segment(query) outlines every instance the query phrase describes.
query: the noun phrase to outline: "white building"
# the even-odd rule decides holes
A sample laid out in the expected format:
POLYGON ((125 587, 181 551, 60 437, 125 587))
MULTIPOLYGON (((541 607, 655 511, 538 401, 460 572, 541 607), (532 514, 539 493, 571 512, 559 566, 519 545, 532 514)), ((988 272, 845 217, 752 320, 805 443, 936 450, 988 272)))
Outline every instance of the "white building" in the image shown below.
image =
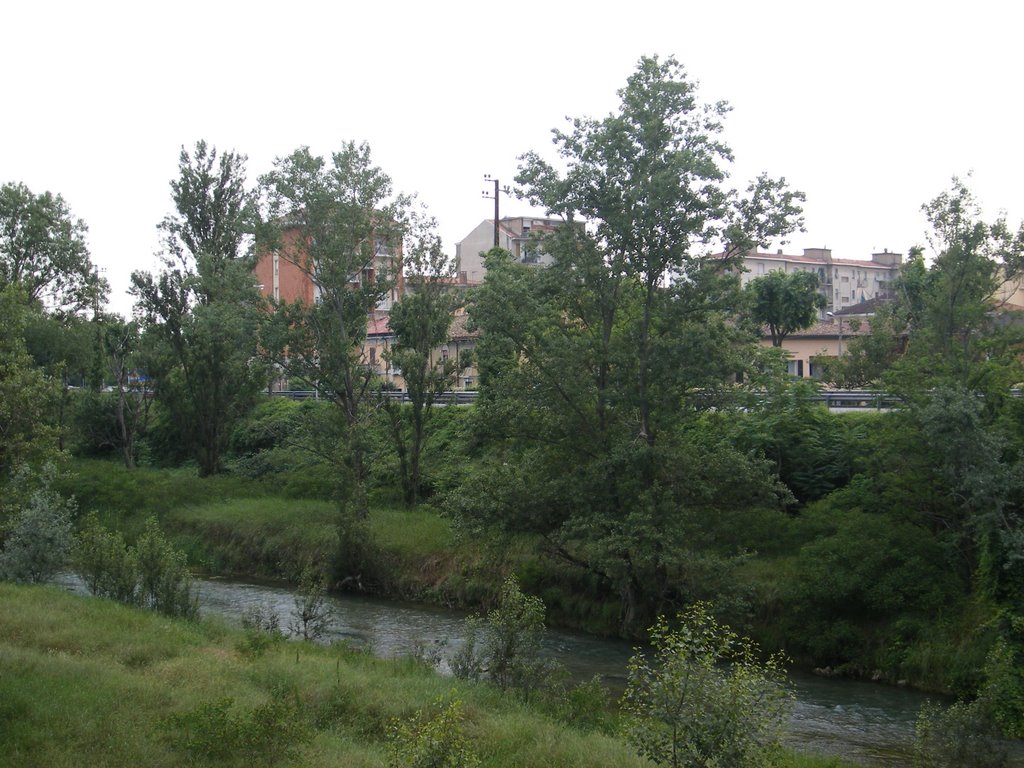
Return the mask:
MULTIPOLYGON (((548 265, 552 260, 550 255, 537 248, 530 236, 547 234, 565 223, 561 220, 535 217, 505 217, 498 220, 498 246, 512 253, 515 259, 523 264, 548 265)), ((483 221, 456 245, 456 258, 461 280, 470 284, 482 282, 485 274, 483 255, 494 247, 494 219, 488 219, 483 221)))
POLYGON ((870 260, 832 258, 831 249, 821 248, 803 249, 803 255, 787 255, 780 250, 775 254, 752 252, 743 257, 746 271, 741 274, 741 281, 743 285, 772 271, 792 272, 809 271, 818 275, 820 292, 825 296, 828 304, 827 311, 839 310, 871 299, 887 297, 890 285, 898 275, 902 261, 902 254, 885 252, 873 254, 870 260))

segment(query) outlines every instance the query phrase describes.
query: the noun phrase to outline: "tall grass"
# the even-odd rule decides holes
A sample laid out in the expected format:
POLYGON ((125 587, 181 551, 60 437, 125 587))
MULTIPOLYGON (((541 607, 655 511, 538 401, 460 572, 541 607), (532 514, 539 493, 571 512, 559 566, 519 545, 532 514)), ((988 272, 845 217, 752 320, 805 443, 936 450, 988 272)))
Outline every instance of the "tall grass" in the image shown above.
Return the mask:
POLYGON ((0 618, 0 703, 4 766, 175 766, 196 759, 180 723, 205 706, 231 699, 230 711, 239 719, 282 697, 292 702, 311 738, 296 744, 293 764, 306 766, 385 765, 388 726, 395 718, 406 718, 436 700, 457 695, 465 704, 467 733, 487 766, 638 766, 643 764, 618 740, 562 725, 484 686, 459 684, 409 662, 386 662, 344 650, 297 643, 280 643, 255 659, 236 650, 242 635, 219 625, 177 623, 100 600, 69 596, 53 588, 29 588, 0 585, 0 600, 6 608, 0 618))
MULTIPOLYGON (((280 641, 260 655, 243 653, 245 634, 218 623, 173 620, 96 598, 76 597, 52 587, 25 587, 0 584, 0 754, 5 768, 104 766, 257 765, 274 763, 285 748, 294 754, 284 764, 308 766, 385 766, 389 725, 441 701, 459 699, 463 704, 466 734, 487 768, 646 766, 620 740, 559 722, 488 685, 453 681, 409 660, 383 661, 344 648, 280 641), (241 733, 238 759, 205 757, 203 749, 219 748, 216 726, 196 719, 223 706, 233 722, 253 726, 241 733), (188 724, 200 725, 200 739, 188 731, 188 724), (287 715, 292 728, 280 728, 287 715)), ((841 768, 838 761, 794 756, 789 765, 799 768, 841 768)))

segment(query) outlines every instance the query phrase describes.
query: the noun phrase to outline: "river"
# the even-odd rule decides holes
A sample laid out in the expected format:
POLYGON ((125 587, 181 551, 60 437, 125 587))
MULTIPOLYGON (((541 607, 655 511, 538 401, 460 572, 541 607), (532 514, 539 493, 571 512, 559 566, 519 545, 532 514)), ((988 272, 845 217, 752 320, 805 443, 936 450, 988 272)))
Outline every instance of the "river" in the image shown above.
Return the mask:
MULTIPOLYGON (((909 766, 910 752, 918 709, 929 697, 912 690, 864 682, 823 678, 792 669, 789 676, 797 698, 788 728, 787 744, 800 751, 840 756, 866 766, 909 766)), ((328 598, 332 618, 325 640, 329 642, 344 640, 381 657, 408 656, 423 644, 443 643, 442 654, 453 651, 461 641, 465 613, 442 608, 348 595, 336 595, 328 598)), ((633 651, 629 642, 558 630, 549 630, 545 643, 547 652, 566 667, 576 680, 601 675, 608 687, 619 692, 624 688, 626 663, 633 651)), ((295 605, 295 592, 285 587, 222 579, 199 579, 200 612, 238 622, 247 608, 256 607, 271 608, 286 627, 295 605)), ((69 574, 59 581, 75 591, 84 592, 84 586, 69 574)))

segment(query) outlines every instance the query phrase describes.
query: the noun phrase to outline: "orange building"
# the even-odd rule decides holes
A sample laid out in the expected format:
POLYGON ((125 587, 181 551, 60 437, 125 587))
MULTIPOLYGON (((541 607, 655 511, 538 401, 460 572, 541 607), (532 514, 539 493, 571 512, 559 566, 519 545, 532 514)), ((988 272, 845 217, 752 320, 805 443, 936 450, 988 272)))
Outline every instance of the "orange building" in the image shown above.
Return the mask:
MULTIPOLYGON (((262 253, 254 269, 258 284, 263 294, 277 301, 313 303, 319 300, 320 288, 316 281, 316 269, 305 249, 299 245, 299 231, 294 229, 284 231, 280 248, 262 253)), ((386 272, 397 276, 388 294, 375 309, 379 312, 387 312, 400 298, 404 289, 404 278, 402 272, 402 249, 400 243, 392 246, 379 239, 374 241, 374 253, 372 265, 351 276, 350 280, 354 285, 375 281, 377 274, 386 272)))

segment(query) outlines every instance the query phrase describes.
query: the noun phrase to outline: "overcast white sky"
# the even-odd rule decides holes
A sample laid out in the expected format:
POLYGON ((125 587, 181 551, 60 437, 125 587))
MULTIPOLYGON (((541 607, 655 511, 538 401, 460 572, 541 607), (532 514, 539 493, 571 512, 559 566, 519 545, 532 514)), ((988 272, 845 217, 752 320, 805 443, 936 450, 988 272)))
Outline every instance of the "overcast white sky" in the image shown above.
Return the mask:
MULTIPOLYGON (((763 169, 806 192, 806 233, 794 235, 786 250, 829 246, 837 258, 865 258, 885 248, 902 252, 925 241, 920 205, 948 187, 951 176, 974 172, 970 184, 990 215, 1006 209, 1013 224, 1023 217, 1020 86, 1024 69, 1024 4, 986 0, 970 2, 728 2, 463 2, 194 2, 35 1, 6 3, 0 24, 0 182, 23 181, 35 192, 57 191, 88 225, 91 254, 113 285, 112 308, 126 314, 132 303, 125 293, 131 270, 156 268, 157 223, 171 208, 168 183, 174 177, 180 147, 200 140, 248 154, 251 181, 301 144, 326 155, 349 139, 370 142, 376 162, 391 175, 398 190, 417 193, 437 219, 448 250, 494 209, 481 195, 485 172, 511 183, 520 153, 532 149, 550 153, 550 130, 569 116, 605 116, 641 54, 675 55, 701 84, 702 101, 728 100, 733 105, 724 136, 736 154, 731 181, 740 190, 763 169)), ((502 215, 529 213, 522 203, 507 200, 502 215)))

